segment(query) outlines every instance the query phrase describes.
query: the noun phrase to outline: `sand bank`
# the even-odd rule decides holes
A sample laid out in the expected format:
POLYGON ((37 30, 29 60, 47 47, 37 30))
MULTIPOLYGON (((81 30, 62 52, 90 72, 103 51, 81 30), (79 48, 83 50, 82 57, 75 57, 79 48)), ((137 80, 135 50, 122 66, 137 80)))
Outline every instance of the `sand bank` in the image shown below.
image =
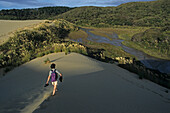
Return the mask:
POLYGON ((45 20, 0 20, 0 44, 1 44, 6 41, 7 41, 10 35, 10 33, 19 29, 30 26, 36 24, 37 24, 44 21, 45 20))
POLYGON ((170 113, 170 90, 160 86, 147 80, 142 80, 138 79, 138 76, 123 69, 113 64, 108 64, 101 62, 95 60, 79 54, 73 53, 66 55, 63 53, 54 53, 43 57, 35 59, 21 66, 16 68, 10 72, 4 77, 0 79, 0 87, 1 91, 0 96, 0 113, 9 112, 16 113, 21 112, 26 113, 30 113, 34 111, 34 113, 170 113), (54 96, 50 96, 52 91, 51 85, 45 88, 43 87, 47 77, 50 65, 43 62, 47 57, 53 62, 57 64, 57 69, 64 74, 64 82, 59 84, 57 94, 54 96))

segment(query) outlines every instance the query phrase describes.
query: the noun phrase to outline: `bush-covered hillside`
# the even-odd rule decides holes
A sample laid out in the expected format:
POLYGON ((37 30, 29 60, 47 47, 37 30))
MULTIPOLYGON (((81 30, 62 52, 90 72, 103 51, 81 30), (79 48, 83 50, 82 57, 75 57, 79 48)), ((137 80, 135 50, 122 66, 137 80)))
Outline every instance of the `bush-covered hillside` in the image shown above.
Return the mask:
POLYGON ((166 55, 166 56, 170 57, 170 36, 169 38, 170 34, 170 27, 166 27, 162 28, 153 28, 149 29, 144 32, 136 34, 132 37, 131 41, 135 42, 146 49, 150 50, 155 51, 160 54, 162 55, 166 55))
POLYGON ((59 18, 65 19, 76 24, 85 26, 104 27, 106 27, 116 25, 144 26, 160 26, 158 27, 164 26, 168 26, 170 21, 170 1, 168 0, 156 0, 158 1, 142 2, 135 2, 123 4, 119 6, 115 7, 82 7, 76 8, 60 15, 56 17, 59 18))
POLYGON ((28 9, 18 9, 2 10, 0 12, 0 19, 11 20, 23 20, 38 19, 49 19, 55 16, 63 13, 68 11, 72 9, 73 8, 65 7, 42 7, 44 8, 28 9))
POLYGON ((0 46, 0 69, 1 67, 12 66, 16 66, 31 60, 32 59, 36 57, 44 55, 46 53, 50 53, 52 50, 54 53, 54 48, 52 48, 53 44, 61 40, 67 36, 70 31, 73 31, 78 29, 75 25, 68 22, 64 20, 55 20, 53 21, 46 21, 46 22, 36 26, 33 28, 21 30, 17 32, 15 32, 13 37, 10 37, 9 41, 4 44, 0 46))
POLYGON ((61 18, 76 24, 85 26, 104 27, 109 27, 115 25, 146 26, 155 26, 159 27, 163 26, 167 26, 169 25, 170 17, 170 0, 155 0, 157 1, 143 2, 132 2, 120 5, 121 6, 113 7, 80 7, 76 8, 62 7, 46 7, 34 9, 21 9, 1 10, 0 13, 0 19, 8 19, 19 20, 38 19, 55 19, 57 15, 57 18, 61 18))

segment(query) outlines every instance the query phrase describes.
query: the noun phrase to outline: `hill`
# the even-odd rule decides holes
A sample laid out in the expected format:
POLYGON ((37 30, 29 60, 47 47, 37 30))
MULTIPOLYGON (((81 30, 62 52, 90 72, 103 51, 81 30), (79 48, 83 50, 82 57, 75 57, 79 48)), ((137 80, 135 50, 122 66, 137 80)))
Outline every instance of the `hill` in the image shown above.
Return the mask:
POLYGON ((120 5, 116 7, 80 7, 76 8, 62 7, 46 7, 31 9, 21 9, 1 10, 0 13, 0 19, 22 20, 35 19, 50 19, 61 18, 76 24, 85 26, 104 27, 109 27, 114 25, 145 26, 154 26, 158 27, 167 26, 169 25, 169 21, 170 15, 169 16, 170 6, 170 1, 168 0, 156 0, 158 1, 140 2, 131 2, 120 5))
POLYGON ((62 13, 66 12, 72 9, 73 8, 65 7, 41 7, 43 8, 27 9, 18 9, 2 10, 0 12, 0 19, 11 20, 24 20, 39 19, 50 19, 50 18, 62 13))
POLYGON ((143 26, 155 26, 159 27, 164 26, 168 26, 169 22, 170 14, 169 16, 170 6, 170 1, 168 0, 157 0, 159 1, 141 2, 132 2, 120 5, 121 6, 113 7, 82 7, 76 8, 60 15, 58 16, 57 17, 57 18, 61 18, 76 24, 86 26, 103 27, 107 27, 115 25, 143 26))
MULTIPOLYGON (((156 0, 158 1, 142 2, 132 2, 120 5, 116 7, 79 7, 57 16, 56 18, 61 18, 81 26, 106 27, 112 27, 127 26, 148 27, 148 29, 152 28, 157 29, 158 29, 158 32, 156 31, 151 30, 146 30, 147 34, 142 32, 138 34, 134 34, 134 36, 131 36, 127 38, 127 36, 123 37, 125 40, 130 42, 129 46, 141 50, 150 55, 164 59, 169 59, 170 52, 169 49, 170 49, 169 44, 169 36, 170 38, 169 32, 170 32, 168 27, 170 23, 170 12, 169 14, 170 8, 170 1, 168 0, 156 0), (136 40, 143 40, 141 41, 134 41, 136 40), (138 36, 140 35, 139 34, 145 34, 143 35, 138 36), (132 40, 127 40, 130 39, 132 40)), ((123 35, 123 32, 119 34, 123 35)), ((129 31, 131 30, 130 28, 129 31)))
POLYGON ((135 42, 135 44, 137 44, 141 47, 148 50, 153 51, 158 54, 162 56, 164 58, 165 58, 169 59, 170 57, 170 46, 169 48, 170 42, 170 28, 168 27, 164 27, 162 28, 151 28, 147 30, 144 32, 138 33, 133 36, 132 35, 131 41, 135 42))

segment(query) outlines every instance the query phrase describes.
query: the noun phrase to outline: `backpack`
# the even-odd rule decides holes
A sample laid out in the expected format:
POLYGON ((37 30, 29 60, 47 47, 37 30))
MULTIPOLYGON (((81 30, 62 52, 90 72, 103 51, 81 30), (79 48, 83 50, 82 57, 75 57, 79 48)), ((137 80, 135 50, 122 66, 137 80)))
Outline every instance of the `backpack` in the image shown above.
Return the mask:
POLYGON ((53 82, 57 81, 58 76, 56 72, 56 70, 50 70, 52 71, 51 76, 51 82, 53 82))

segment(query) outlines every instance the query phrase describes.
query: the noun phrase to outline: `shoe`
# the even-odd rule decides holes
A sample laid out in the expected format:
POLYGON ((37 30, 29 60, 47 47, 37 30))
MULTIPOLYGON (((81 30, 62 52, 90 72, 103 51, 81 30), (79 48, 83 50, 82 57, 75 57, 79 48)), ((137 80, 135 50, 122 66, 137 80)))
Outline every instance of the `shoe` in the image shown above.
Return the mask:
POLYGON ((63 77, 61 76, 60 75, 59 81, 62 82, 63 81, 63 77))
POLYGON ((44 87, 46 87, 50 84, 45 84, 44 87))

